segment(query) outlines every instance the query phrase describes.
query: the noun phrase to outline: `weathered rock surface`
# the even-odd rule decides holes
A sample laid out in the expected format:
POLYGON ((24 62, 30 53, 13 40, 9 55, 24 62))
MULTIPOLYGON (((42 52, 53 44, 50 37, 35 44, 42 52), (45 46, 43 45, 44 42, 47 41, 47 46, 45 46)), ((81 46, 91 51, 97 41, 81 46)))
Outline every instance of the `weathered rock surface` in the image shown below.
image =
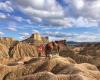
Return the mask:
POLYGON ((7 47, 8 48, 9 48, 15 45, 18 41, 12 38, 2 37, 4 38, 0 38, 0 43, 1 43, 7 47))
POLYGON ((42 58, 38 60, 34 60, 33 58, 33 62, 32 62, 28 64, 29 63, 22 65, 18 65, 21 67, 19 68, 17 67, 15 71, 13 68, 13 71, 11 71, 4 76, 3 80, 14 80, 12 79, 17 80, 99 80, 100 78, 100 72, 97 68, 96 66, 86 63, 78 64, 73 60, 70 58, 65 58, 57 56, 54 56, 56 57, 52 57, 51 59, 42 59, 42 58))
POLYGON ((6 46, 0 43, 0 58, 9 58, 8 52, 9 50, 6 46))
POLYGON ((8 55, 9 50, 6 46, 0 43, 0 64, 7 64, 9 59, 9 53, 8 55))
POLYGON ((13 58, 13 59, 17 60, 22 59, 26 57, 33 57, 37 55, 37 51, 35 46, 25 43, 21 42, 20 42, 15 46, 14 46, 10 53, 10 54, 13 58))
POLYGON ((92 56, 88 56, 82 55, 72 52, 70 53, 66 51, 64 51, 60 53, 60 56, 67 57, 69 57, 73 59, 78 63, 86 63, 84 62, 90 63, 93 58, 92 56))
MULTIPOLYGON (((51 59, 43 57, 39 58, 35 57, 39 54, 37 54, 37 49, 34 45, 34 40, 33 36, 29 38, 23 41, 19 41, 21 42, 11 39, 13 38, 0 38, 0 73, 0 80, 99 80, 100 78, 100 72, 97 68, 97 67, 100 68, 99 48, 100 46, 97 44, 93 45, 89 45, 84 48, 82 53, 82 51, 81 50, 80 54, 75 53, 67 46, 65 47, 66 49, 60 52, 60 56, 52 56, 54 57, 50 58, 51 59), (11 63, 8 65, 2 65, 4 61, 5 64, 6 62, 11 63), (62 56, 64 57, 59 57, 62 56), (92 64, 89 64, 90 63, 92 64)), ((37 46, 37 43, 40 44, 42 42, 41 41, 37 41, 36 44, 37 46)))
POLYGON ((85 55, 98 56, 100 57, 100 43, 97 43, 93 44, 88 44, 84 46, 83 50, 80 51, 80 54, 85 55))
POLYGON ((50 42, 49 41, 48 37, 43 37, 38 33, 34 33, 36 34, 33 34, 28 38, 22 41, 23 42, 25 42, 33 45, 38 46, 41 44, 46 43, 50 42))
POLYGON ((100 57, 93 56, 87 55, 83 55, 75 53, 71 52, 73 53, 68 53, 67 51, 62 51, 64 52, 60 53, 60 56, 67 57, 69 57, 76 61, 78 63, 89 63, 94 65, 98 67, 100 67, 100 57))

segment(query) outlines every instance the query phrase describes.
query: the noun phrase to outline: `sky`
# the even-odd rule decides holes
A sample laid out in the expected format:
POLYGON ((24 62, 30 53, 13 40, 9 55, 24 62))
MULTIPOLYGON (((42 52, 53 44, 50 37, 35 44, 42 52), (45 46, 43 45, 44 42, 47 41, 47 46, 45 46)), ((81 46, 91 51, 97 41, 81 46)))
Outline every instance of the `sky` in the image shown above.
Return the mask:
POLYGON ((88 42, 100 42, 100 0, 0 0, 0 37, 12 37, 19 40, 22 40, 28 37, 33 33, 39 33, 43 36, 49 36, 49 39, 52 40, 56 40, 65 39, 68 41, 88 42))

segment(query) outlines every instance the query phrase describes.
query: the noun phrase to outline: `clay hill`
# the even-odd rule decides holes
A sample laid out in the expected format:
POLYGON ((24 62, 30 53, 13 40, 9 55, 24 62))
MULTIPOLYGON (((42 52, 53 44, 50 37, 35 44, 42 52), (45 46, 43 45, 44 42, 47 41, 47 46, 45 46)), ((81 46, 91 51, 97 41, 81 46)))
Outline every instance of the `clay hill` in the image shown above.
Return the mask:
POLYGON ((4 45, 0 43, 0 58, 9 58, 8 51, 9 53, 9 49, 4 45))
POLYGON ((95 43, 93 44, 87 44, 82 47, 84 47, 83 50, 80 51, 80 54, 85 55, 98 56, 100 57, 100 43, 95 43))
POLYGON ((78 64, 72 59, 67 57, 65 58, 59 56, 55 56, 50 59, 43 59, 45 58, 37 59, 33 59, 28 61, 23 64, 17 65, 16 67, 14 66, 5 66, 1 65, 0 68, 1 69, 0 76, 1 76, 0 78, 3 80, 99 80, 100 78, 100 72, 96 67, 96 66, 86 63, 82 63, 78 64))
POLYGON ((13 46, 17 43, 18 43, 18 41, 12 38, 3 37, 1 38, 0 39, 0 43, 4 45, 8 48, 12 47, 13 46))
POLYGON ((32 57, 37 56, 37 50, 35 46, 34 45, 30 45, 26 43, 19 42, 16 46, 14 46, 12 50, 10 52, 10 56, 13 57, 14 60, 19 60, 24 58, 25 57, 32 57))
POLYGON ((82 45, 83 49, 78 52, 80 53, 75 53, 72 48, 70 48, 66 43, 66 46, 62 44, 62 41, 59 42, 61 46, 62 49, 60 51, 59 56, 55 55, 51 58, 42 57, 38 58, 37 56, 38 56, 37 46, 38 46, 41 44, 46 44, 49 42, 49 38, 47 37, 42 37, 40 34, 36 33, 37 34, 33 34, 28 38, 24 40, 20 41, 16 40, 12 38, 8 38, 4 37, 5 38, 0 38, 0 80, 99 80, 100 78, 100 56, 99 52, 100 44, 88 44, 82 45))
MULTIPOLYGON (((13 59, 14 61, 23 60, 28 58, 28 59, 32 57, 37 57, 37 47, 38 45, 48 43, 49 41, 48 37, 42 37, 40 34, 36 33, 37 34, 33 34, 28 38, 22 41, 18 41, 12 38, 0 38, 0 60, 1 60, 0 62, 2 62, 2 58, 3 59, 6 59, 4 58, 8 59, 8 60, 7 62, 4 60, 3 61, 6 63, 10 61, 9 60, 9 59, 13 59)), ((81 47, 85 47, 79 52, 79 54, 74 53, 74 52, 67 44, 66 47, 65 46, 64 50, 60 51, 60 56, 66 57, 70 57, 76 61, 78 63, 83 63, 88 62, 86 63, 91 63, 97 66, 100 66, 100 62, 99 62, 100 60, 98 56, 93 56, 95 55, 99 55, 99 47, 100 45, 98 44, 86 44, 83 46, 81 47)))
POLYGON ((22 41, 18 41, 12 38, 6 38, 8 37, 0 38, 0 59, 5 58, 9 59, 12 58, 15 60, 19 60, 24 58, 27 57, 34 57, 35 56, 36 58, 37 54, 37 46, 41 44, 46 43, 49 41, 48 38, 49 37, 41 37, 40 34, 36 33, 37 34, 32 34, 31 37, 30 37, 27 39, 22 41))

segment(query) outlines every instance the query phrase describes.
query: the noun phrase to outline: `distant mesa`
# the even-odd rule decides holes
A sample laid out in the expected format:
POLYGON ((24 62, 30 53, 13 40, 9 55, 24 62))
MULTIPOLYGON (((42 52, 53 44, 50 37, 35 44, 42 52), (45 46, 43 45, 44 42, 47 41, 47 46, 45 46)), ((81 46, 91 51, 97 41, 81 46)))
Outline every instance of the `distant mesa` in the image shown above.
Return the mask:
POLYGON ((34 40, 42 41, 42 38, 40 34, 38 33, 34 33, 36 34, 32 34, 30 38, 34 38, 34 40))
POLYGON ((48 43, 49 41, 49 37, 42 37, 39 33, 35 33, 33 34, 28 38, 22 41, 23 42, 25 42, 36 45, 37 46, 40 44, 44 43, 48 43))

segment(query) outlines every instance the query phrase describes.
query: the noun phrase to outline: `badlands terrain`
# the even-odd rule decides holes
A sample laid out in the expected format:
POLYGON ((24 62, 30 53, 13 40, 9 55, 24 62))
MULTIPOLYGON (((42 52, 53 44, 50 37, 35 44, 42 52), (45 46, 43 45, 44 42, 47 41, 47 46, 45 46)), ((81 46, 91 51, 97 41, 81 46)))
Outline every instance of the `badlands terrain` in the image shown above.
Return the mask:
POLYGON ((34 40, 32 36, 31 37, 25 40, 21 41, 16 40, 11 38, 0 38, 0 80, 100 80, 100 44, 97 43, 81 45, 77 47, 78 46, 74 46, 74 48, 72 48, 68 45, 64 46, 65 48, 62 50, 61 50, 59 55, 55 55, 49 59, 50 58, 42 57, 38 58, 37 51, 36 43, 39 44, 38 40, 34 42, 33 40, 34 40), (80 49, 76 54, 75 49, 76 48, 80 48, 80 49))

